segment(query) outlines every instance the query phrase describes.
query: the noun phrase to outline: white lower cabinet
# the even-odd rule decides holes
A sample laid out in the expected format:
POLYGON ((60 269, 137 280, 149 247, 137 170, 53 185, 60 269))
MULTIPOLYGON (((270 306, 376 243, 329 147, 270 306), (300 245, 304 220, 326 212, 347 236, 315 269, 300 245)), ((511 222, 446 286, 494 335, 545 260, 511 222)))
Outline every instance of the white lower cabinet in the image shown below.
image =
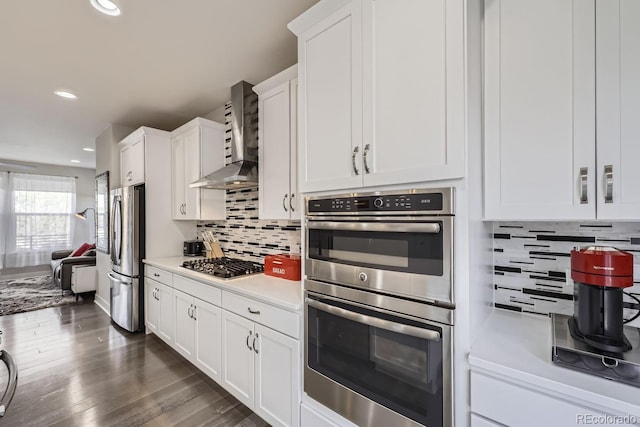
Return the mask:
POLYGON ((145 281, 145 304, 146 328, 166 342, 173 345, 174 332, 173 311, 174 313, 173 302, 173 289, 168 286, 146 276, 145 281))
POLYGON ((303 403, 301 406, 301 411, 300 415, 301 421, 301 426, 306 427, 338 427, 338 425, 334 423, 311 408, 303 403))
POLYGON ((196 300, 196 334, 195 364, 212 379, 219 382, 221 377, 221 346, 222 340, 221 336, 222 314, 222 310, 218 307, 200 300, 196 300))
POLYGON ((299 426, 299 395, 300 349, 298 340, 229 311, 222 310, 223 362, 221 384, 235 397, 272 425, 285 426, 299 426))
MULTIPOLYGON (((606 414, 564 399, 557 395, 553 395, 528 388, 525 384, 517 384, 472 371, 471 376, 471 400, 472 426, 491 426, 500 425, 524 427, 553 426, 566 426, 580 424, 588 424, 587 420, 602 419, 606 414), (476 415, 475 420, 472 414, 476 415)), ((626 426, 630 424, 618 424, 626 426)))
POLYGON ((299 360, 299 342, 283 334, 261 325, 255 324, 255 356, 254 411, 273 425, 298 426, 298 390, 300 365, 299 360))
POLYGON ((175 342, 175 349, 186 358, 191 360, 195 352, 195 319, 193 315, 194 307, 193 303, 194 299, 193 297, 177 290, 174 290, 175 324, 176 331, 175 342))
MULTIPOLYGON (((179 290, 174 290, 175 321, 176 329, 174 349, 215 381, 220 381, 221 353, 221 308, 179 290)), ((179 278, 178 283, 186 279, 179 278)))
POLYGON ((145 275, 145 306, 147 330, 157 335, 183 356, 271 425, 296 427, 300 425, 300 342, 299 314, 293 312, 194 280, 147 265, 145 275))
POLYGON ((501 425, 487 419, 476 414, 471 413, 471 427, 501 427, 501 425))

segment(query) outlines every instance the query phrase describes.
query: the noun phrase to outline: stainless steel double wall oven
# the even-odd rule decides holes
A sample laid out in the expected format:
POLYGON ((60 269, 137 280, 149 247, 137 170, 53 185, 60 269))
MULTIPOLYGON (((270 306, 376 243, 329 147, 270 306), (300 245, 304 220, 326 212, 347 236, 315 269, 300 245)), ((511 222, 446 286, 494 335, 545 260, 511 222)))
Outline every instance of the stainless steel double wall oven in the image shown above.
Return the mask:
POLYGON ((308 198, 305 222, 306 244, 305 267, 305 356, 304 389, 309 396, 361 426, 448 426, 453 424, 452 391, 452 347, 454 299, 452 282, 453 190, 448 188, 339 195, 332 197, 308 198))

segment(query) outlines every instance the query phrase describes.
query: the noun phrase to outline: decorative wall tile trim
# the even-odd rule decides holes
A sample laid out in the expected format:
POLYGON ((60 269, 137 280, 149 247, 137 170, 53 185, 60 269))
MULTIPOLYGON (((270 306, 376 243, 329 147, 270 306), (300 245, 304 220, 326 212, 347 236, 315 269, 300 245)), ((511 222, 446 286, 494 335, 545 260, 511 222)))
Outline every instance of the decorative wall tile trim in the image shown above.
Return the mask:
MULTIPOLYGON (((301 239, 301 230, 300 221, 272 221, 258 220, 258 188, 227 190, 226 197, 226 221, 199 222, 197 226, 198 231, 209 230, 213 232, 227 256, 263 263, 266 255, 290 252, 290 248, 294 245, 294 251, 299 251, 301 239)), ((230 115, 231 103, 226 103, 225 108, 225 119, 226 123, 225 140, 225 148, 226 164, 231 163, 231 130, 230 115)))
MULTIPOLYGON (((634 254, 634 286, 624 290, 640 298, 640 223, 597 223, 599 224, 552 222, 504 222, 494 223, 493 238, 494 268, 494 306, 501 309, 543 315, 551 313, 573 315, 573 283, 570 272, 570 251, 575 247, 579 248, 592 245, 611 246, 634 254)), ((640 307, 639 303, 625 296, 625 318, 632 317, 640 307)), ((640 328, 640 318, 629 324, 640 328)))

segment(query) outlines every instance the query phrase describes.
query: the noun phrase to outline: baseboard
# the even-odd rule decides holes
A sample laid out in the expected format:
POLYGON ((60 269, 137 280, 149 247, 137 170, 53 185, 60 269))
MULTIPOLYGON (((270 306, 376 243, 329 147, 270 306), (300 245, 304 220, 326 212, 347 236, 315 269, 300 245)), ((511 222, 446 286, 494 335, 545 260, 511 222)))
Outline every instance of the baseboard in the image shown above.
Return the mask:
POLYGON ((109 316, 110 316, 110 304, 106 300, 96 293, 94 300, 94 303, 101 309, 109 316))

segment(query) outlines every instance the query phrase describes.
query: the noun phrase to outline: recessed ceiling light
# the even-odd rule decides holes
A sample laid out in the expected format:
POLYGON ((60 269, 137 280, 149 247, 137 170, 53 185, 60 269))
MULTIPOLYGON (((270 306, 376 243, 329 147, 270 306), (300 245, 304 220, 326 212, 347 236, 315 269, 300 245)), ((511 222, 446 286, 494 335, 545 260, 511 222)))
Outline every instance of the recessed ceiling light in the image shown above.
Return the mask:
POLYGON ((82 149, 85 151, 92 152, 96 151, 92 148, 86 147, 82 149))
POLYGON ((80 161, 78 160, 71 160, 72 163, 80 163, 80 161))
POLYGON ((118 16, 121 12, 119 8, 116 4, 109 0, 90 0, 93 7, 102 13, 112 16, 118 16))
POLYGON ((57 90, 53 93, 61 97, 69 99, 77 99, 77 96, 74 94, 68 91, 62 90, 57 90))

